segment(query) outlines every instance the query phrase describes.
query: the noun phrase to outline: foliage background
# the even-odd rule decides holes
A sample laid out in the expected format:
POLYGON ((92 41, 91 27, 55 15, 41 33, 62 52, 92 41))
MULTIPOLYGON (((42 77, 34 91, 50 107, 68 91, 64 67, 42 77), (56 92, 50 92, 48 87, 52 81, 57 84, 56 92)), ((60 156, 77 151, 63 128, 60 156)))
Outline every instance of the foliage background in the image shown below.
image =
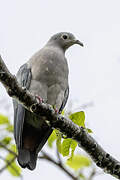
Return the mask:
MULTIPOLYGON (((64 0, 59 1, 53 0, 38 0, 34 1, 24 0, 19 1, 13 0, 5 0, 0 2, 0 20, 1 24, 0 33, 0 51, 8 66, 12 73, 16 73, 20 65, 27 61, 36 50, 40 49, 52 34, 61 31, 69 31, 74 33, 80 40, 84 42, 85 46, 83 49, 78 46, 71 47, 68 51, 66 55, 69 60, 70 74, 70 97, 69 101, 75 102, 73 109, 79 108, 80 104, 85 104, 89 102, 93 102, 94 106, 85 110, 86 114, 86 123, 92 130, 97 141, 110 153, 118 159, 119 159, 120 155, 119 151, 120 147, 119 139, 120 115, 119 111, 120 105, 120 85, 119 81, 120 73, 120 20, 119 22, 120 13, 119 9, 120 5, 120 0, 90 0, 81 0, 77 1, 69 0, 64 1, 64 0)), ((42 161, 39 164, 34 172, 26 170, 23 171, 25 179, 42 178, 47 179, 48 177, 51 179, 70 179, 53 166, 52 165, 42 161)), ((3 97, 7 97, 8 101, 11 101, 4 90, 2 86, 0 86, 0 101, 3 97)), ((107 180, 113 180, 114 178, 108 175, 104 175, 93 178, 96 180, 101 180, 101 178, 107 180)), ((13 178, 7 172, 1 175, 1 177, 7 180, 11 180, 13 178)), ((0 110, 3 114, 3 104, 0 104, 0 110)), ((50 153, 54 155, 54 151, 50 153)))

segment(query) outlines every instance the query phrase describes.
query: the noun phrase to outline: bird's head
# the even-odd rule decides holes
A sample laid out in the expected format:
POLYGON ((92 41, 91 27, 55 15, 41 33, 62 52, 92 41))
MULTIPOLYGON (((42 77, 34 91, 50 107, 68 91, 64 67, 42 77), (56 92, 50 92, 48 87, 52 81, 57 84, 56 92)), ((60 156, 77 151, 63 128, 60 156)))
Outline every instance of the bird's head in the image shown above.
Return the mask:
POLYGON ((71 33, 65 32, 61 32, 59 33, 58 33, 52 36, 48 42, 50 44, 61 47, 64 51, 70 47, 75 44, 77 44, 81 46, 83 46, 83 43, 76 39, 74 35, 71 33))

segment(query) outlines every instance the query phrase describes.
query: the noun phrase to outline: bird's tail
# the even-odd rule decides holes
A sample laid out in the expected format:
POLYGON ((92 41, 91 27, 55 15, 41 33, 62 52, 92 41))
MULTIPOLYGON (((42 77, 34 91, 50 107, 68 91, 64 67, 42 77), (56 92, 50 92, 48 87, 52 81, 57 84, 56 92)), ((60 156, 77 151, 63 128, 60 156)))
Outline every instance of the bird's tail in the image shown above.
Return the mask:
POLYGON ((26 167, 31 170, 34 170, 36 166, 37 156, 39 152, 42 148, 46 142, 53 130, 46 124, 43 124, 41 129, 37 129, 27 124, 24 127, 22 138, 23 144, 20 148, 18 146, 18 162, 22 168, 26 168, 26 167), (28 129, 27 130, 27 131, 24 130, 28 129))
POLYGON ((18 162, 22 168, 26 168, 26 167, 31 170, 34 170, 36 166, 37 156, 38 155, 34 152, 30 152, 29 150, 23 149, 18 149, 18 162))

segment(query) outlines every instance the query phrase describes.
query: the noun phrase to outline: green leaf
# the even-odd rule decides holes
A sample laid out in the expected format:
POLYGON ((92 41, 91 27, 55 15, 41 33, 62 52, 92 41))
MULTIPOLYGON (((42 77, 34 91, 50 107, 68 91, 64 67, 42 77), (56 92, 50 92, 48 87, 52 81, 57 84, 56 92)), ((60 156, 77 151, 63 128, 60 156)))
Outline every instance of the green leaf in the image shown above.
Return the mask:
POLYGON ((9 121, 8 117, 4 116, 5 115, 0 114, 0 125, 1 125, 9 123, 9 121))
POLYGON ((61 133, 57 130, 56 132, 57 138, 56 142, 57 148, 59 153, 61 153, 61 133))
POLYGON ((13 128, 14 130, 13 125, 9 124, 8 124, 7 128, 5 129, 9 132, 13 132, 13 128))
POLYGON ((76 148, 78 143, 74 140, 71 141, 71 147, 70 145, 71 149, 71 157, 70 158, 72 159, 74 155, 74 152, 76 148))
MULTIPOLYGON (((20 176, 21 174, 21 168, 17 165, 15 161, 13 161, 10 166, 7 167, 7 169, 11 175, 16 176, 20 176)), ((6 156, 6 160, 7 162, 6 163, 11 161, 14 157, 14 155, 10 153, 6 156)))
POLYGON ((16 145, 14 144, 12 144, 10 148, 10 150, 11 150, 16 153, 17 151, 16 145))
POLYGON ((74 155, 72 159, 68 159, 66 162, 67 165, 71 168, 75 170, 77 170, 81 168, 87 167, 91 165, 91 160, 87 157, 82 155, 76 154, 78 155, 74 155))
POLYGON ((80 172, 79 176, 81 180, 84 179, 82 180, 86 180, 86 177, 81 173, 80 172))
POLYGON ((65 110, 64 109, 61 113, 63 116, 65 114, 65 110))
POLYGON ((88 133, 93 133, 91 129, 88 128, 86 129, 88 133))
POLYGON ((59 131, 55 129, 52 133, 48 140, 48 145, 51 149, 52 147, 53 143, 56 139, 56 145, 59 152, 61 153, 61 135, 60 131, 59 131))
MULTIPOLYGON (((12 174, 10 175, 16 176, 17 176, 17 177, 21 175, 21 168, 17 165, 15 161, 13 161, 10 166, 7 167, 7 170, 12 174)), ((11 161, 11 159, 12 161, 15 156, 14 154, 10 153, 6 156, 6 160, 5 158, 6 162, 6 163, 11 161)), ((10 148, 10 150, 13 150, 11 151, 16 152, 16 147, 13 143, 10 148)))
POLYGON ((48 140, 48 145, 51 149, 53 145, 53 143, 57 138, 55 130, 54 130, 50 136, 48 140))
POLYGON ((12 138, 10 137, 6 137, 2 139, 1 142, 2 143, 5 145, 7 145, 11 142, 12 138))
POLYGON ((64 139, 61 146, 61 154, 64 156, 68 156, 70 151, 71 141, 73 140, 69 139, 64 139))
POLYGON ((9 165, 7 168, 7 169, 11 174, 11 175, 19 177, 21 174, 21 168, 15 163, 17 162, 13 162, 10 167, 9 165))
POLYGON ((64 139, 61 146, 61 154, 64 156, 68 156, 70 153, 70 149, 71 151, 70 159, 71 158, 72 158, 74 154, 75 149, 77 145, 77 142, 75 140, 69 139, 64 139))
POLYGON ((78 112, 76 112, 70 115, 69 117, 73 122, 79 126, 85 127, 85 113, 82 111, 78 112))

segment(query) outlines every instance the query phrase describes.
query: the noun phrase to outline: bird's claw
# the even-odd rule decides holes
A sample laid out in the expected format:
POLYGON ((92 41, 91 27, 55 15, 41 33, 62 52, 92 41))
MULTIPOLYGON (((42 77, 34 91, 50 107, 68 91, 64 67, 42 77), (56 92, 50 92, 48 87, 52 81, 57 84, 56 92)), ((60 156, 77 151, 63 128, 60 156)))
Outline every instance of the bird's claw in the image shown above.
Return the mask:
POLYGON ((42 98, 40 96, 36 95, 35 96, 35 97, 38 102, 39 103, 43 103, 44 102, 42 98))
POLYGON ((56 114, 58 114, 58 112, 59 112, 57 108, 54 109, 56 114))
POLYGON ((53 106, 53 108, 56 114, 60 113, 59 112, 57 108, 55 107, 57 106, 53 106))

